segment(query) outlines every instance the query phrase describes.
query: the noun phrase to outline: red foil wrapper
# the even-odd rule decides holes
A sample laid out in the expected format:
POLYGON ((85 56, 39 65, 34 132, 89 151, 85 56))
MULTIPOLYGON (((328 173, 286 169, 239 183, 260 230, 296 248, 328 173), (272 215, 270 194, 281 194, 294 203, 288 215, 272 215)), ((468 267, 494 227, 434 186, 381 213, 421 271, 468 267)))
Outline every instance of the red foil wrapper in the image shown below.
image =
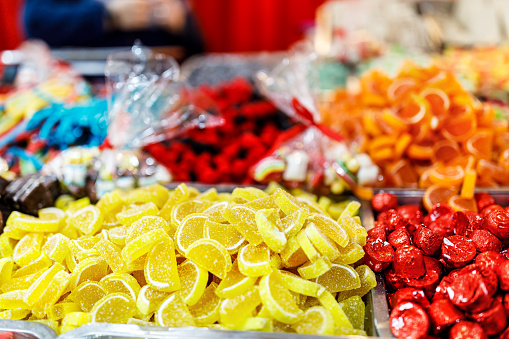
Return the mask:
POLYGON ((405 227, 409 225, 409 223, 407 219, 402 217, 393 209, 391 209, 380 214, 378 220, 385 229, 390 232, 396 229, 401 227, 405 227))
POLYGON ((415 288, 411 287, 407 287, 398 290, 391 296, 390 301, 391 308, 394 308, 398 304, 404 301, 409 301, 414 302, 420 305, 425 309, 426 309, 431 305, 425 294, 422 290, 415 288))
POLYGON ((454 235, 454 224, 452 220, 453 216, 453 214, 446 214, 431 222, 428 227, 437 233, 445 237, 454 235))
POLYGON ((421 224, 423 221, 424 215, 423 217, 423 212, 420 207, 419 205, 404 205, 406 206, 402 206, 398 207, 396 211, 404 218, 408 219, 408 220, 411 224, 416 226, 421 224))
POLYGON ((509 339, 509 328, 506 328, 506 329, 503 333, 499 335, 498 339, 509 339))
POLYGON ((390 290, 395 291, 400 289, 406 286, 406 280, 397 275, 394 269, 389 269, 384 272, 384 273, 386 285, 387 289, 390 290))
POLYGON ((480 215, 480 214, 473 211, 466 211, 464 212, 467 217, 469 221, 469 228, 470 230, 483 229, 484 220, 480 215))
POLYGON ((390 318, 390 324, 392 333, 398 338, 413 339, 418 339, 423 337, 427 334, 429 327, 429 320, 427 315, 423 308, 416 303, 406 301, 396 305, 396 306, 391 313, 390 318))
POLYGON ((387 240, 393 247, 397 249, 398 248, 405 245, 409 246, 412 245, 411 236, 410 238, 409 232, 408 232, 406 227, 402 227, 397 229, 390 234, 389 235, 387 240))
POLYGON ((436 220, 442 216, 451 214, 451 216, 454 212, 454 210, 449 205, 445 204, 439 204, 441 203, 434 205, 431 209, 428 214, 428 216, 431 222, 435 221, 436 220))
POLYGON ((467 231, 470 227, 470 222, 465 212, 461 211, 458 211, 453 214, 452 220, 454 233, 456 235, 458 235, 465 236, 467 231))
POLYGON ((387 240, 386 231, 384 227, 382 226, 377 226, 371 229, 372 230, 367 231, 368 234, 367 241, 385 241, 387 240))
POLYGON ((509 260, 503 260, 496 266, 495 271, 497 275, 499 284, 499 288, 505 291, 509 291, 509 260))
POLYGON ((481 217, 485 218, 487 216, 494 212, 499 211, 503 211, 504 209, 502 206, 498 205, 491 205, 487 207, 480 213, 481 217))
POLYGON ((475 258, 476 253, 476 248, 472 240, 462 236, 452 236, 444 238, 441 248, 442 250, 442 257, 447 264, 451 267, 459 268, 466 265, 475 258))
POLYGON ((478 252, 482 252, 491 251, 499 252, 502 248, 502 242, 492 233, 486 230, 473 230, 469 237, 473 242, 478 252))
POLYGON ((437 300, 432 303, 429 309, 430 320, 431 324, 434 328, 434 334, 439 333, 447 327, 465 318, 464 314, 457 308, 447 299, 443 299, 441 300, 437 300))
POLYGON ((421 249, 424 254, 430 256, 438 254, 442 245, 443 240, 443 236, 426 227, 420 227, 414 234, 413 240, 414 244, 417 248, 421 249))
POLYGON ((371 269, 377 272, 381 272, 393 261, 394 257, 394 250, 388 242, 379 239, 375 241, 368 241, 364 247, 365 252, 364 261, 371 269))
POLYGON ((418 278, 423 276, 426 272, 423 255, 421 250, 413 246, 402 246, 397 249, 394 256, 394 260, 393 265, 396 272, 400 277, 405 278, 418 278))
POLYGON ((449 333, 449 339, 488 339, 487 335, 479 324, 468 321, 460 321, 452 327, 449 333))
POLYGON ((505 260, 505 257, 500 253, 492 251, 487 251, 477 255, 475 259, 474 263, 480 265, 481 267, 490 269, 495 270, 498 265, 503 261, 505 260))
POLYGON ((440 276, 436 271, 432 270, 427 270, 424 276, 416 279, 406 279, 405 284, 407 286, 417 288, 423 290, 426 296, 430 299, 432 298, 438 285, 440 280, 440 276))
POLYGON ((443 272, 442 265, 437 259, 428 256, 424 256, 424 262, 426 269, 426 271, 432 271, 438 274, 439 276, 442 275, 442 270, 443 272))
POLYGON ((387 193, 382 192, 377 194, 372 197, 372 206, 375 211, 380 212, 386 211, 391 209, 395 209, 398 207, 398 203, 397 198, 395 195, 387 193))
POLYGON ((487 207, 495 204, 495 200, 492 198, 490 194, 483 192, 479 193, 476 193, 474 197, 477 203, 478 211, 482 211, 487 207))
POLYGON ((501 209, 493 212, 486 216, 485 221, 485 225, 487 230, 488 230, 500 239, 502 242, 507 243, 509 240, 509 213, 504 210, 505 209, 501 209))
POLYGON ((498 334, 504 330, 507 324, 507 319, 502 302, 502 296, 497 296, 493 301, 489 309, 483 311, 478 313, 468 314, 468 317, 479 324, 489 336, 498 334))
POLYGON ((509 292, 507 295, 506 293, 503 299, 503 305, 506 316, 507 317, 509 318, 509 292))

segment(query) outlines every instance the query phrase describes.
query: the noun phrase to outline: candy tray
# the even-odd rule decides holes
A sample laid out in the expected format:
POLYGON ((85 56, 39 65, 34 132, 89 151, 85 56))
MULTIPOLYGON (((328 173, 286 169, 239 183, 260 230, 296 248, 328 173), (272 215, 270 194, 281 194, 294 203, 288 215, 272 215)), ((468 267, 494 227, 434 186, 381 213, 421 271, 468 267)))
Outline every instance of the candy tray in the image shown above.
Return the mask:
MULTIPOLYGON (((65 339, 114 339, 135 338, 158 339, 164 338, 201 339, 229 338, 250 339, 289 339, 293 338, 312 339, 325 338, 322 336, 301 335, 295 334, 259 332, 249 331, 227 331, 193 327, 183 328, 145 327, 134 325, 108 324, 101 323, 89 324, 59 336, 51 329, 44 325, 27 321, 0 320, 0 332, 13 332, 16 339, 50 339, 54 338, 65 339)), ((383 279, 377 278, 379 285, 365 296, 366 308, 365 329, 370 337, 392 337, 388 324, 388 318, 386 296, 384 287, 380 288, 380 281, 383 285, 383 279), (383 332, 384 324, 380 322, 384 309, 387 314, 387 330, 383 332)), ((373 215, 369 201, 362 201, 360 214, 368 229, 373 226, 373 215)), ((214 186, 220 192, 230 192, 240 185, 217 185, 213 186, 189 183, 202 192, 214 186)), ((335 200, 339 201, 347 199, 357 199, 351 196, 344 196, 335 200)), ((336 336, 334 338, 365 338, 367 337, 354 336, 342 337, 336 336)), ((167 188, 173 189, 176 185, 168 183, 167 188)))

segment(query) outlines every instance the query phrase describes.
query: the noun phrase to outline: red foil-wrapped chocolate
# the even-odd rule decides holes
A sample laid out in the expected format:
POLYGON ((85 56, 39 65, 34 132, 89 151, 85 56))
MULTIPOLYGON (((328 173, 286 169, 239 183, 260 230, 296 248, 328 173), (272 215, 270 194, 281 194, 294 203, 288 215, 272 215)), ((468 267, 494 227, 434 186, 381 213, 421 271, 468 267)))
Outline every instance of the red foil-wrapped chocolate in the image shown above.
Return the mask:
POLYGON ((446 328, 460 320, 465 318, 464 314, 447 299, 443 299, 441 300, 437 300, 432 303, 429 308, 430 322, 434 329, 434 333, 439 333, 446 328))
POLYGON ((411 287, 417 288, 423 290, 426 296, 430 299, 432 298, 438 285, 440 281, 440 275, 434 270, 428 269, 422 277, 413 279, 405 279, 405 285, 411 287))
POLYGON ((499 265, 496 266, 495 271, 497 275, 499 284, 499 288, 505 291, 509 291, 509 260, 504 260, 499 262, 499 265))
POLYGON ((432 257, 426 256, 424 256, 424 262, 426 269, 426 271, 431 271, 436 272, 439 276, 442 275, 443 270, 442 268, 442 264, 436 259, 432 257))
POLYGON ((394 259, 394 251, 391 245, 387 242, 379 239, 375 241, 368 241, 364 247, 365 253, 364 259, 364 263, 374 271, 379 272, 383 271, 394 259))
POLYGON ((485 218, 487 216, 491 214, 496 211, 503 211, 504 209, 502 206, 494 204, 487 207, 480 213, 481 217, 485 218))
POLYGON ((502 243, 494 234, 489 231, 485 230, 473 230, 469 236, 469 237, 473 242, 478 252, 492 251, 499 252, 502 248, 502 243))
POLYGON ((407 301, 397 304, 391 313, 390 318, 390 324, 392 332, 397 338, 418 339, 424 337, 428 331, 429 327, 429 321, 428 316, 424 310, 419 304, 407 301))
POLYGON ((385 229, 389 232, 401 227, 405 227, 409 225, 409 223, 407 219, 402 217, 393 209, 380 213, 378 220, 385 229))
POLYGON ((467 231, 470 227, 470 222, 465 212, 461 211, 458 211, 453 214, 452 220, 454 233, 456 235, 458 235, 465 236, 467 231))
POLYGON ((507 317, 509 318, 509 293, 506 293, 503 299, 503 305, 506 316, 507 317))
POLYGON ((478 313, 468 314, 468 317, 479 324, 489 336, 498 334, 504 330, 507 324, 507 319, 502 302, 502 296, 497 296, 493 301, 490 307, 486 310, 482 311, 478 313))
POLYGON ((491 195, 487 193, 483 192, 479 193, 476 193, 474 197, 477 203, 478 211, 482 211, 487 207, 495 204, 495 201, 491 195))
POLYGON ((498 339, 509 339, 509 328, 505 328, 507 329, 499 335, 498 339))
POLYGON ((405 279, 404 279, 397 275, 394 269, 389 269, 384 272, 386 287, 388 290, 392 290, 395 291, 400 289, 406 286, 406 284, 405 279))
POLYGON ((454 228, 455 226, 452 219, 453 218, 453 214, 448 214, 441 216, 434 221, 431 222, 427 227, 445 237, 454 235, 454 228))
POLYGON ((414 234, 413 240, 414 244, 417 248, 421 249, 424 254, 429 256, 438 254, 442 245, 443 240, 443 236, 424 226, 418 229, 414 234))
POLYGON ((398 205, 398 201, 396 196, 392 194, 381 192, 382 193, 375 194, 372 198, 372 206, 375 211, 380 212, 386 211, 392 209, 396 209, 398 205))
MULTIPOLYGON (((423 219, 423 213, 419 205, 405 205, 397 208, 397 213, 399 213, 402 217, 407 219, 411 225, 416 226, 420 225, 422 223, 423 219)), ((413 228, 412 227, 408 230, 411 232, 413 228)))
POLYGON ((504 260, 505 260, 505 257, 500 253, 492 251, 487 251, 477 255, 475 259, 474 263, 479 265, 484 268, 488 268, 492 270, 495 270, 498 265, 504 260))
POLYGON ((460 321, 454 325, 451 329, 449 333, 449 339, 488 339, 487 335, 479 324, 473 322, 467 321, 460 321))
POLYGON ((398 304, 404 301, 411 301, 419 304, 426 310, 430 305, 429 301, 423 291, 419 289, 411 287, 405 287, 407 288, 402 288, 395 292, 390 299, 390 304, 393 309, 397 304, 398 304))
POLYGON ((480 215, 480 214, 473 211, 464 211, 464 212, 467 217, 469 221, 469 228, 470 230, 483 229, 484 220, 480 215))
POLYGON ((461 236, 452 236, 444 238, 441 249, 442 251, 442 257, 447 264, 451 267, 459 268, 466 265, 475 258, 476 253, 476 249, 474 243, 469 239, 465 237, 461 236))
POLYGON ((407 245, 407 246, 412 245, 411 236, 410 238, 409 232, 408 232, 406 227, 401 227, 392 232, 388 237, 387 240, 393 247, 397 249, 399 247, 407 245))
POLYGON ((426 268, 425 268, 423 255, 421 250, 413 246, 402 246, 397 249, 394 256, 394 260, 393 265, 396 272, 400 277, 405 278, 418 278, 422 276, 426 273, 426 268))
POLYGON ((376 241, 378 240, 385 241, 387 240, 386 231, 384 227, 382 226, 377 226, 367 231, 368 234, 367 241, 376 241))
POLYGON ((431 222, 435 221, 436 220, 442 216, 452 214, 454 213, 454 210, 448 205, 439 203, 439 204, 434 205, 431 209, 428 214, 428 216, 431 222))
POLYGON ((509 213, 503 209, 494 211, 485 217, 485 222, 486 228, 496 236, 503 242, 507 243, 509 240, 509 213))

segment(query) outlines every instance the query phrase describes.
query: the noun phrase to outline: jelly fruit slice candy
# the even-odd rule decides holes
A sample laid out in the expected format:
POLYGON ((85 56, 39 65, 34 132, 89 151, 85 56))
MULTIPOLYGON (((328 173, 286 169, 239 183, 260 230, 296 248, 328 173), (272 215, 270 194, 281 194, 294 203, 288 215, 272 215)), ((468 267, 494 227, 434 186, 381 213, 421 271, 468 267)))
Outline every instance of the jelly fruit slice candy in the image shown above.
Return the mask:
POLYGON ((202 268, 210 272, 219 278, 224 279, 226 275, 231 269, 232 265, 231 258, 227 250, 217 241, 210 239, 200 239, 192 244, 186 251, 186 257, 202 268))
POLYGON ((239 251, 237 259, 238 266, 239 270, 243 275, 251 277, 261 276, 270 273, 271 269, 270 262, 270 250, 265 244, 261 244, 257 246, 253 246, 252 244, 247 244, 239 251))
POLYGON ((293 324, 299 321, 303 313, 296 304, 292 295, 288 289, 284 288, 277 278, 276 273, 272 272, 265 276, 260 281, 259 288, 260 296, 264 305, 275 319, 286 324, 293 324))
POLYGON ((196 304, 203 294, 207 285, 208 279, 208 272, 190 260, 187 260, 178 266, 178 274, 182 288, 179 292, 184 302, 188 305, 192 305, 196 304))
POLYGON ((301 320, 292 326, 297 333, 304 334, 326 335, 330 335, 334 334, 335 327, 333 318, 329 311, 325 307, 321 306, 315 306, 306 310, 301 320))
POLYGON ((94 306, 90 313, 93 322, 99 322, 114 323, 125 324, 132 316, 136 314, 137 310, 135 301, 128 295, 123 293, 113 293, 107 295, 99 300, 94 306))
POLYGON ((194 319, 187 306, 182 299, 179 293, 175 292, 166 299, 161 305, 156 313, 155 317, 156 321, 159 326, 176 327, 192 326, 196 326, 196 323, 194 319))
POLYGON ((215 240, 225 247, 230 254, 237 253, 240 248, 245 241, 244 237, 242 235, 236 228, 229 224, 224 224, 207 220, 205 223, 205 236, 206 238, 215 240))
POLYGON ((167 292, 172 292, 181 288, 181 285, 177 269, 177 264, 174 246, 172 240, 168 235, 163 240, 155 245, 148 254, 144 270, 146 281, 156 289, 167 292))
POLYGON ((220 323, 227 328, 232 329, 240 329, 256 308, 261 302, 260 294, 257 287, 254 286, 236 297, 226 299, 221 302, 220 309, 220 323))
POLYGON ((205 290, 199 301, 194 305, 189 307, 189 311, 193 316, 198 324, 203 325, 207 325, 212 324, 219 320, 219 310, 221 302, 221 299, 217 296, 215 292, 218 285, 216 283, 212 282, 205 290))

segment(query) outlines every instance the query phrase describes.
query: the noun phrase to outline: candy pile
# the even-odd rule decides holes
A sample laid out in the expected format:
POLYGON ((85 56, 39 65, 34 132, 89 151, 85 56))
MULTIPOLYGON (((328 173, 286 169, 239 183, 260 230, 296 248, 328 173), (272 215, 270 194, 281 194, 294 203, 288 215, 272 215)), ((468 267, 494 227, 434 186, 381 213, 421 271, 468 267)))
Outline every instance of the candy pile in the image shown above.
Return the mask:
POLYGON ((157 161, 167 167, 173 175, 176 181, 195 181, 208 184, 229 182, 230 183, 252 183, 253 181, 248 175, 248 169, 263 157, 273 143, 283 126, 279 120, 282 116, 272 104, 258 97, 252 85, 246 80, 240 78, 212 87, 201 87, 215 101, 225 121, 224 125, 211 128, 190 130, 179 139, 150 145, 146 148, 157 161))
POLYGON ((462 87, 453 74, 436 67, 423 68, 407 61, 394 78, 378 70, 373 70, 361 76, 358 83, 353 82, 344 90, 339 90, 331 102, 323 104, 321 109, 325 123, 348 137, 361 152, 367 152, 375 163, 383 169, 380 186, 415 187, 428 187, 434 184, 459 187, 466 176, 477 179, 477 187, 509 186, 509 137, 508 116, 506 112, 478 100, 462 87))
POLYGON ((355 265, 363 256, 367 233, 355 215, 360 205, 357 201, 344 205, 337 223, 325 210, 338 205, 325 198, 315 202, 316 196, 305 195, 296 197, 277 187, 270 194, 254 188, 237 188, 230 195, 211 189, 202 193, 181 183, 173 192, 158 185, 133 190, 121 196, 117 191, 107 194, 94 206, 86 199, 71 201, 67 198, 60 198, 54 207, 40 210, 38 218, 16 212, 12 213, 0 238, 0 310, 0 319, 25 319, 48 325, 60 334, 91 322, 125 323, 149 326, 204 326, 221 329, 292 332, 312 334, 364 335, 365 306, 361 298, 376 285, 374 273, 365 265, 355 265))
POLYGON ((373 208, 379 213, 375 227, 368 232, 364 262, 375 271, 384 273, 387 290, 395 293, 388 295, 391 308, 390 323, 393 334, 399 338, 424 338, 427 334, 447 338, 486 338, 497 334, 502 338, 509 338, 507 316, 509 308, 509 261, 507 246, 509 239, 509 209, 495 204, 495 200, 487 193, 476 194, 477 207, 481 214, 471 211, 454 211, 449 205, 437 204, 425 215, 418 205, 398 206, 397 196, 386 193, 379 193, 372 198, 373 208))

